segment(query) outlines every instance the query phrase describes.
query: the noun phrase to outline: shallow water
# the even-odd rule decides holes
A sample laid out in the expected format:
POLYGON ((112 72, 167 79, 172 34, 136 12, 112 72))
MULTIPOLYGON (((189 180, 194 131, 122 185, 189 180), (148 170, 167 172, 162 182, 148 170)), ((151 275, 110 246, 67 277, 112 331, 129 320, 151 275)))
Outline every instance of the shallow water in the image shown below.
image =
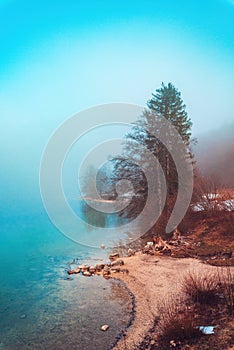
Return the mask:
POLYGON ((74 243, 61 235, 52 225, 45 214, 28 218, 22 216, 2 222, 1 228, 0 247, 1 284, 0 293, 0 349, 13 350, 20 349, 73 349, 102 350, 109 349, 117 338, 130 322, 132 305, 132 300, 126 288, 118 280, 106 280, 98 275, 88 278, 81 275, 75 275, 68 279, 66 270, 69 266, 68 261, 78 256, 80 263, 85 262, 89 263, 94 259, 106 259, 107 252, 101 250, 89 248, 74 243), (110 327, 107 332, 101 332, 100 327, 107 323, 110 327))

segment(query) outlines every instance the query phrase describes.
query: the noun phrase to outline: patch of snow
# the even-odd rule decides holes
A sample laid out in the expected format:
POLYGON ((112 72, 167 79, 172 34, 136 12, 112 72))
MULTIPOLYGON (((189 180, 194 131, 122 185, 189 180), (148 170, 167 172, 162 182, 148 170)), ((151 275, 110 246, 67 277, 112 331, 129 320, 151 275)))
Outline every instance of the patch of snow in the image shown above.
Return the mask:
POLYGON ((224 204, 225 210, 230 211, 234 210, 234 199, 229 199, 231 200, 226 200, 222 202, 223 206, 224 204))
POLYGON ((207 335, 214 334, 214 327, 212 326, 200 326, 198 327, 202 332, 202 333, 207 335))
POLYGON ((230 200, 218 201, 216 200, 211 202, 205 201, 196 203, 196 204, 192 206, 193 211, 197 212, 206 210, 217 209, 221 211, 223 210, 228 211, 233 211, 234 209, 234 199, 228 199, 230 200))
POLYGON ((198 203, 192 207, 193 211, 197 212, 205 210, 204 209, 204 207, 202 206, 203 205, 198 203))
POLYGON ((208 194, 204 194, 202 197, 203 199, 207 199, 211 200, 219 198, 221 196, 219 194, 209 193, 208 194))

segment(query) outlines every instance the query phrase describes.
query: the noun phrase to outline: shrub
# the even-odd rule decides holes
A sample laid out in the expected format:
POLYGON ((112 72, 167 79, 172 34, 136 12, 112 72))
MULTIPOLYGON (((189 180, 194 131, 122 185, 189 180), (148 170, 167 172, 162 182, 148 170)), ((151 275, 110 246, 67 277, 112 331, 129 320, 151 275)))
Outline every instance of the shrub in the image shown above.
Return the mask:
POLYGON ((193 302, 201 304, 206 304, 210 305, 215 303, 219 300, 218 292, 220 288, 220 280, 217 274, 210 274, 202 275, 194 273, 189 273, 184 279, 182 283, 182 290, 193 302))
POLYGON ((166 303, 159 309, 160 315, 160 320, 158 324, 158 342, 160 349, 168 349, 171 341, 173 341, 176 343, 185 341, 189 342, 195 339, 200 337, 202 334, 200 330, 195 326, 197 326, 192 311, 187 308, 182 306, 181 302, 177 305, 174 300, 166 303))
POLYGON ((228 313, 232 316, 234 315, 234 275, 232 271, 230 266, 226 265, 225 267, 220 270, 219 271, 219 279, 221 287, 221 291, 222 291, 225 303, 226 304, 228 313))

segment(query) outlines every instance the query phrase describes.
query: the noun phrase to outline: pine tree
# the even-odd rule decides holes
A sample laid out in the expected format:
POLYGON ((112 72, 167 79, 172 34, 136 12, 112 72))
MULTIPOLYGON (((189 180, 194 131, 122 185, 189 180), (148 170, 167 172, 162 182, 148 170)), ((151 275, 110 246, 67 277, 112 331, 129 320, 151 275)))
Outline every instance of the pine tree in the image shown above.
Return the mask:
POLYGON ((181 136, 186 145, 189 146, 190 142, 191 134, 191 130, 192 124, 190 119, 186 111, 186 107, 181 97, 181 94, 175 87, 172 83, 168 83, 167 87, 163 82, 161 88, 156 90, 156 94, 152 94, 153 97, 148 101, 147 105, 150 110, 154 112, 159 116, 163 117, 168 120, 174 125, 181 136))
MULTIPOLYGON (((144 159, 144 152, 139 153, 139 144, 147 148, 158 160, 163 170, 167 186, 166 202, 163 210, 162 197, 161 189, 162 181, 159 175, 158 169, 151 169, 155 170, 155 181, 157 189, 155 192, 155 205, 162 213, 160 219, 152 229, 154 233, 164 234, 166 225, 176 199, 178 188, 178 176, 176 167, 170 151, 158 138, 148 132, 151 126, 156 126, 160 133, 166 133, 164 136, 172 147, 176 147, 175 141, 174 128, 169 129, 164 127, 163 122, 164 119, 168 120, 176 129, 185 145, 189 148, 191 140, 191 128, 192 124, 187 112, 180 93, 171 82, 166 86, 163 82, 162 85, 147 103, 147 107, 141 116, 134 124, 133 128, 126 136, 126 145, 123 154, 119 157, 114 159, 115 167, 113 181, 116 182, 122 179, 126 179, 131 181, 136 195, 134 196, 130 205, 119 215, 124 215, 129 218, 134 218, 140 213, 146 203, 148 192, 148 186, 146 178, 143 171, 134 164, 134 160, 144 159)), ((153 165, 147 159, 144 165, 144 169, 150 169, 153 165)))

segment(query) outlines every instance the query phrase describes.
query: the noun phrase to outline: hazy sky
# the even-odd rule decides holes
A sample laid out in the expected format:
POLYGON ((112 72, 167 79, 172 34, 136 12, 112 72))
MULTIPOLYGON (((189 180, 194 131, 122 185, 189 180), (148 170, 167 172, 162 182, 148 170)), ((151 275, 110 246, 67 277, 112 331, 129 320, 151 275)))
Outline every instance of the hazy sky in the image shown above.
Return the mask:
POLYGON ((160 87, 162 81, 174 83, 181 92, 194 125, 192 130, 195 135, 215 129, 229 123, 234 118, 234 0, 203 0, 125 1, 121 0, 115 1, 43 0, 35 2, 27 0, 0 0, 0 115, 2 164, 4 164, 4 176, 13 182, 15 176, 25 180, 37 173, 41 154, 49 136, 58 125, 73 114, 82 109, 98 104, 113 102, 128 102, 144 105, 156 88, 160 87), (30 169, 21 166, 22 163, 30 165, 30 169))

